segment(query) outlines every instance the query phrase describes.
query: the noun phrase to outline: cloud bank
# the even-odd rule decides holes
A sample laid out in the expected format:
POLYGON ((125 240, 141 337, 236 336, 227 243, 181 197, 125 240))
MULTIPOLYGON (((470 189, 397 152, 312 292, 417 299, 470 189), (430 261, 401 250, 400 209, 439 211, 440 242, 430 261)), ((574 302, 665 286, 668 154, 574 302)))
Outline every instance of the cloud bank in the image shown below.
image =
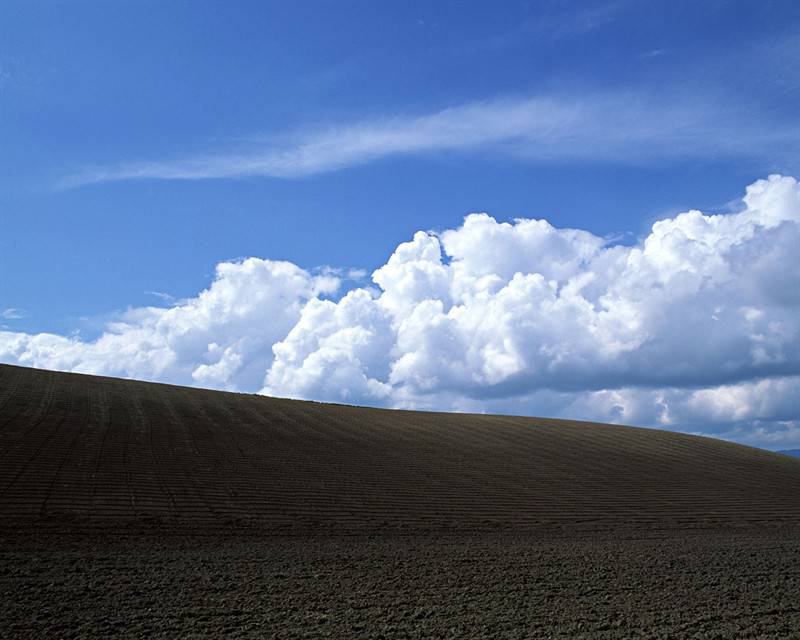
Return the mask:
POLYGON ((258 388, 272 360, 272 345, 286 335, 298 319, 304 304, 322 294, 334 293, 338 287, 338 279, 330 276, 315 276, 290 263, 249 258, 237 263, 226 262, 217 265, 213 284, 197 296, 168 308, 146 307, 129 310, 107 326, 103 334, 92 343, 47 333, 34 335, 0 331, 0 361, 50 369, 154 380, 235 390, 258 388))
POLYGON ((777 148, 793 155, 800 143, 795 125, 765 127, 746 109, 740 108, 740 97, 735 101, 703 101, 695 95, 651 97, 632 92, 588 94, 578 98, 558 95, 473 102, 416 117, 398 116, 333 126, 319 130, 285 136, 281 143, 258 141, 237 152, 216 151, 193 157, 128 163, 86 169, 65 179, 62 186, 70 187, 103 182, 140 179, 189 180, 254 177, 297 178, 334 171, 398 155, 490 149, 534 161, 608 160, 625 163, 651 162, 675 157, 775 157, 777 148))
POLYGON ((212 285, 196 297, 167 308, 147 307, 128 311, 93 343, 54 335, 0 332, 0 360, 38 367, 116 375, 312 399, 383 406, 550 415, 655 426, 714 435, 781 449, 800 446, 800 321, 800 186, 793 177, 770 176, 747 187, 741 212, 716 216, 690 211, 656 222, 647 236, 633 246, 614 246, 587 231, 555 228, 544 220, 520 219, 502 223, 483 213, 468 215, 460 227, 435 233, 419 231, 372 274, 373 284, 336 296, 340 283, 333 270, 318 276, 292 264, 252 258, 219 264, 212 285))

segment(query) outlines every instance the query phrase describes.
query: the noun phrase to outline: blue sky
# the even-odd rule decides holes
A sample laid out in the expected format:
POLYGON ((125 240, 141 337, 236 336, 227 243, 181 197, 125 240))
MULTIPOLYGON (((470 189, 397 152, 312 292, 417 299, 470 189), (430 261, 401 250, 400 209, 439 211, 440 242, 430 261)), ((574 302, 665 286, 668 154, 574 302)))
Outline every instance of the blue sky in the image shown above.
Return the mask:
POLYGON ((558 226, 578 226, 602 234, 644 231, 653 218, 688 207, 719 209, 738 195, 743 184, 772 171, 793 172, 794 158, 772 157, 774 144, 742 153, 711 152, 682 157, 605 158, 559 158, 552 162, 515 157, 491 143, 462 151, 438 150, 392 155, 319 174, 286 179, 256 176, 190 181, 131 180, 60 189, 60 182, 91 167, 229 153, 268 145, 271 138, 393 117, 414 118, 477 101, 632 92, 657 102, 664 96, 689 108, 705 102, 725 113, 734 102, 745 125, 793 124, 800 104, 797 57, 800 8, 795 2, 609 3, 496 3, 354 3, 16 2, 3 2, 0 53, 2 168, 2 299, 6 307, 25 309, 28 316, 14 328, 67 331, 81 326, 79 318, 155 301, 146 290, 186 297, 203 287, 217 261, 248 255, 288 259, 306 267, 327 264, 377 268, 397 244, 419 229, 453 226, 468 212, 485 210, 499 217, 546 217, 558 226))
MULTIPOLYGON (((472 2, 6 2, 0 7, 0 309, 8 335, 57 334, 93 341, 123 316, 149 306, 169 308, 220 281, 217 265, 252 257, 291 262, 314 277, 329 272, 341 278, 337 291, 314 290, 320 298, 338 300, 347 289, 383 287, 369 276, 418 231, 456 230, 469 212, 487 212, 499 222, 545 217, 555 228, 575 228, 629 247, 645 241, 655 221, 694 208, 709 214, 741 211, 744 188, 771 174, 798 175, 800 144, 800 4, 793 2, 472 2), (348 268, 364 272, 348 279, 348 268)), ((462 406, 442 399, 434 408, 462 406)), ((444 261, 458 260, 444 247, 444 261)))

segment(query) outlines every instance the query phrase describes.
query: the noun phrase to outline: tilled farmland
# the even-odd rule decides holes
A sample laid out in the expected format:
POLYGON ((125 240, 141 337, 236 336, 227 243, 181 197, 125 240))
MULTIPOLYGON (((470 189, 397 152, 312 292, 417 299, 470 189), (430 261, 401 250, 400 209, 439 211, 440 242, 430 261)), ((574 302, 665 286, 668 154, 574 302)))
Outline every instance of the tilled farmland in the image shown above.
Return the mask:
POLYGON ((260 397, 0 365, 0 637, 216 636, 281 637, 800 637, 800 567, 800 460, 716 440, 647 429, 533 418, 379 410, 260 397))

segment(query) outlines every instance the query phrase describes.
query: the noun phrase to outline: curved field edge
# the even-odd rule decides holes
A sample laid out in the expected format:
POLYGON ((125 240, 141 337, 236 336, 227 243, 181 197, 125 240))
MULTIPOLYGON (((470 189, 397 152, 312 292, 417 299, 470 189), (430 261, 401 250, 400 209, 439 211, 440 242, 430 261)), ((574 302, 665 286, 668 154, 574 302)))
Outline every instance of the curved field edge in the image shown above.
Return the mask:
POLYGON ((656 430, 539 418, 386 410, 290 400, 0 365, 0 521, 18 524, 114 524, 136 527, 200 528, 214 526, 277 531, 415 531, 433 529, 602 529, 630 526, 658 529, 777 525, 800 522, 800 460, 723 441, 656 430))

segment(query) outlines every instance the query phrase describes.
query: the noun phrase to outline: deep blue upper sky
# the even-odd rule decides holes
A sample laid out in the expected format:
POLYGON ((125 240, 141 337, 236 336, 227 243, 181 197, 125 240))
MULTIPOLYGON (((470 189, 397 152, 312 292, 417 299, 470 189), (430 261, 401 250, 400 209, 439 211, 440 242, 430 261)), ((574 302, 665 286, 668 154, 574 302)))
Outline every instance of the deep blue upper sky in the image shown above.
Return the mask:
POLYGON ((160 303, 149 291, 189 297, 207 285, 217 261, 248 255, 292 261, 306 268, 323 265, 375 268, 417 229, 455 227, 466 213, 485 210, 500 219, 543 216, 556 225, 580 227, 599 234, 643 233, 655 218, 685 209, 725 210, 746 184, 771 172, 797 173, 795 127, 800 109, 800 3, 794 2, 457 2, 39 2, 5 0, 0 9, 0 308, 24 309, 24 318, 3 320, 10 329, 27 332, 89 330, 85 319, 126 307, 160 303), (415 136, 422 119, 452 107, 459 127, 461 109, 480 104, 496 128, 508 117, 498 104, 516 105, 531 99, 554 101, 558 119, 571 117, 570 105, 609 101, 594 125, 556 132, 544 155, 509 134, 491 132, 464 148, 426 139, 404 151, 377 141, 379 151, 358 151, 342 160, 337 154, 355 129, 400 125, 404 139, 415 136), (171 163, 199 158, 259 157, 273 149, 293 150, 332 131, 345 133, 333 137, 333 159, 309 170, 242 172, 218 178, 205 167, 205 179, 168 179, 171 163), (647 105, 629 117, 632 131, 651 125, 638 116, 656 105, 651 132, 628 142, 628 120, 620 108, 629 102, 647 105), (673 119, 679 124, 674 143, 663 131, 673 119), (130 178, 145 165, 144 177, 130 178))

